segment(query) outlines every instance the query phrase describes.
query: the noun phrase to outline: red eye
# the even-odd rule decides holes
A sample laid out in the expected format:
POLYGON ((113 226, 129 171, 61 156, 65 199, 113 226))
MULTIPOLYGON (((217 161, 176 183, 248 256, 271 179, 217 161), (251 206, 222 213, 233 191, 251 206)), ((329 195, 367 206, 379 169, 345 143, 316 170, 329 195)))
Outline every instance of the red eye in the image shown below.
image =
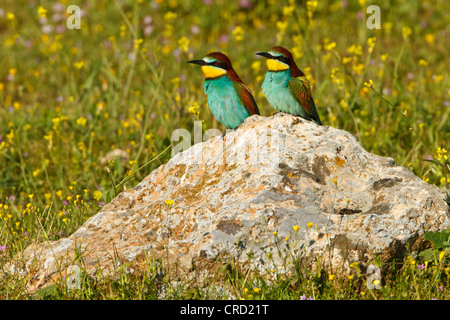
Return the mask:
POLYGON ((214 66, 217 66, 218 64, 217 60, 216 62, 215 60, 213 63, 214 66))

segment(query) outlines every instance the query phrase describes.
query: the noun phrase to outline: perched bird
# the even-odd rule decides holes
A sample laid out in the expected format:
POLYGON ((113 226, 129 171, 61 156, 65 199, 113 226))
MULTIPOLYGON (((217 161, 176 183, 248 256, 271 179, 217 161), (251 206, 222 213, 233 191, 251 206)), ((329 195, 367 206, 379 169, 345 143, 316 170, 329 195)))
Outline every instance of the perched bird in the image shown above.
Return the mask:
POLYGON ((204 87, 204 91, 207 96, 208 104, 211 111, 218 121, 228 128, 234 129, 244 122, 246 118, 254 114, 259 114, 259 110, 252 93, 249 88, 245 85, 234 70, 228 57, 222 53, 218 52, 211 52, 204 59, 188 61, 188 63, 199 64, 205 77, 204 87))
POLYGON ((267 62, 268 71, 265 76, 265 79, 262 86, 263 92, 269 103, 274 109, 278 111, 300 116, 307 120, 313 121, 320 125, 322 124, 315 106, 310 89, 310 84, 305 75, 297 66, 290 52, 286 49, 279 46, 275 46, 268 52, 259 52, 255 54, 267 58, 267 62))

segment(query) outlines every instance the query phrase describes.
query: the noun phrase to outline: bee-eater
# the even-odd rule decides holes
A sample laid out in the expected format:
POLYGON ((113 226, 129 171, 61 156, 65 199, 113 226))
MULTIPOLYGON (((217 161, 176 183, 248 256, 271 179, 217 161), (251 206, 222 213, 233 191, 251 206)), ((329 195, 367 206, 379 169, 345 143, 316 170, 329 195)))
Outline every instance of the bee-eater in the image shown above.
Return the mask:
POLYGON ((243 123, 246 118, 254 114, 259 114, 259 110, 252 93, 248 87, 242 81, 234 70, 228 57, 222 53, 218 52, 212 52, 201 60, 193 60, 187 62, 200 65, 205 78, 204 87, 204 91, 207 96, 208 104, 211 111, 218 121, 228 128, 234 129, 243 123))
POLYGON ((279 46, 275 46, 268 52, 259 52, 255 54, 265 57, 268 69, 262 86, 262 90, 269 103, 274 109, 278 111, 300 116, 307 120, 311 120, 320 125, 322 124, 315 106, 311 93, 310 84, 305 75, 297 66, 290 52, 286 49, 279 46))

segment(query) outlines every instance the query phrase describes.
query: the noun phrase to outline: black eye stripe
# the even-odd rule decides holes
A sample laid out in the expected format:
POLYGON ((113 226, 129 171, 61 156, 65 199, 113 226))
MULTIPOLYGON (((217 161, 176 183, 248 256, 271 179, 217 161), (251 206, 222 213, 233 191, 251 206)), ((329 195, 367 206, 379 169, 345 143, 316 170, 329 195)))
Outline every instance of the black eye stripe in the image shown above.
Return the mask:
POLYGON ((278 56, 275 58, 282 62, 288 65, 290 65, 290 61, 289 58, 282 56, 278 56))
POLYGON ((212 61, 214 62, 210 62, 209 64, 214 66, 226 70, 228 69, 228 65, 226 63, 217 61, 212 61))

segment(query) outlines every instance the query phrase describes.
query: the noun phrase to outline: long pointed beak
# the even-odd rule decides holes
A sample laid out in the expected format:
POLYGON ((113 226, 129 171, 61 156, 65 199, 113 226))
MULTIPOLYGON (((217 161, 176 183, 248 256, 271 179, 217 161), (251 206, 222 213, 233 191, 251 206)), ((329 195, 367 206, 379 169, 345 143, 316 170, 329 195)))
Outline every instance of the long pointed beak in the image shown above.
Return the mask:
POLYGON ((202 66, 208 64, 203 60, 190 60, 192 61, 187 61, 187 63, 190 63, 200 65, 202 66))
POLYGON ((259 55, 269 59, 273 59, 273 57, 270 53, 264 52, 258 52, 254 54, 259 55))

